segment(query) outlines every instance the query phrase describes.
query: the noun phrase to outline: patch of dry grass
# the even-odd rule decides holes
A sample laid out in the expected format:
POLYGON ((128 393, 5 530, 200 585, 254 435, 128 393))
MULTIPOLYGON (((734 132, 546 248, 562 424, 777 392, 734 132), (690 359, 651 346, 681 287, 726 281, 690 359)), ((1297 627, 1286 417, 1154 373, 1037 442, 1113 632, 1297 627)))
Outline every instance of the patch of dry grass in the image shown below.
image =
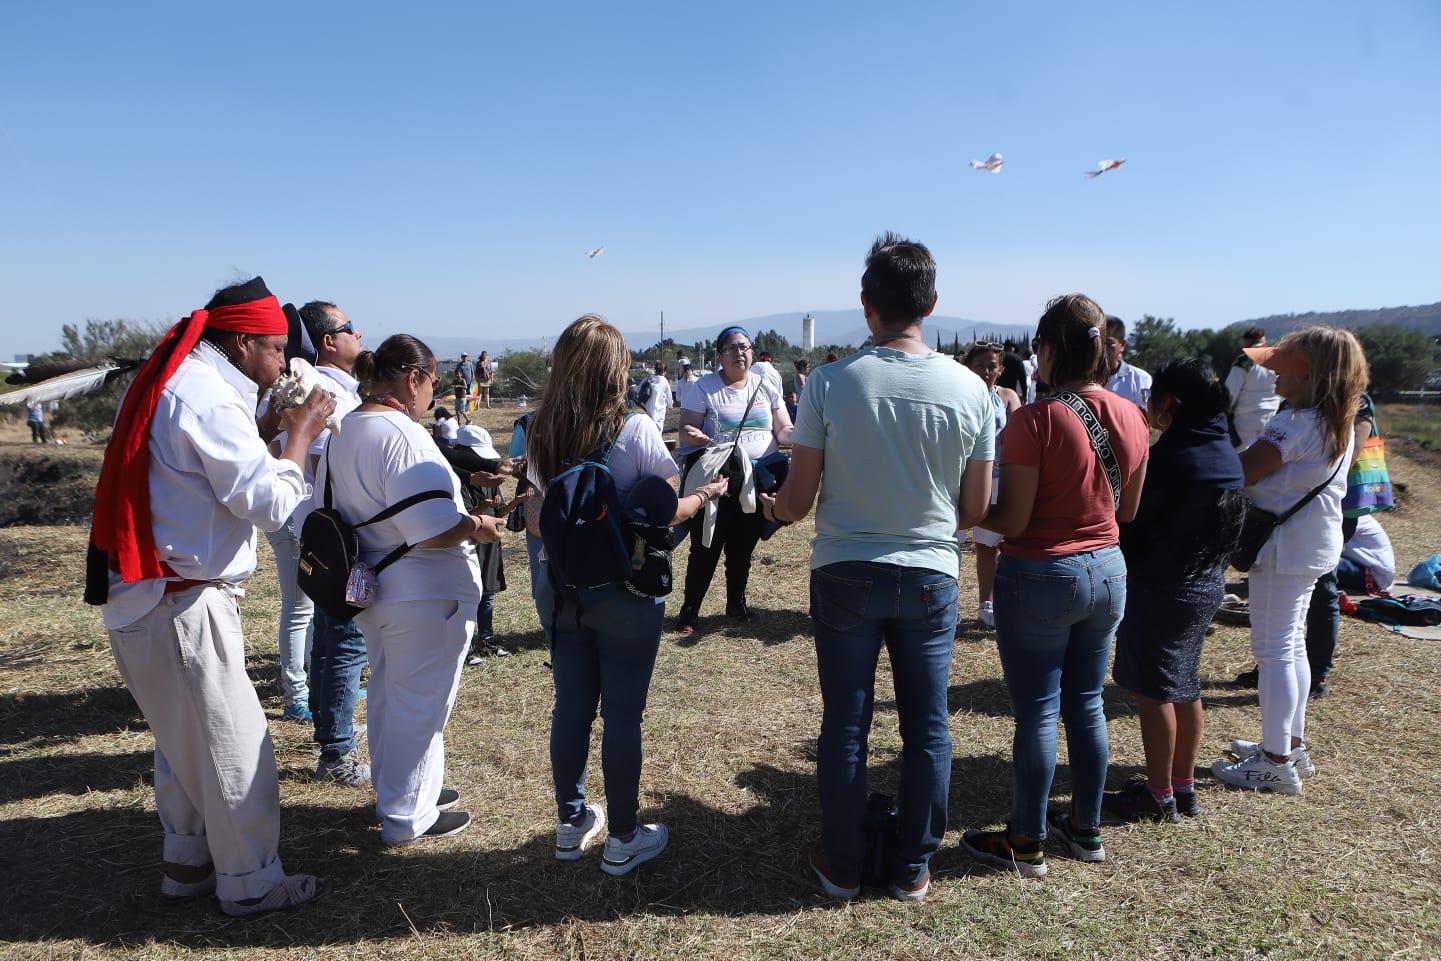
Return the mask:
MULTIPOLYGON (((335 883, 327 898, 298 912, 243 922, 225 918, 210 904, 163 904, 157 893, 159 834, 148 783, 153 742, 114 668, 97 613, 79 603, 83 528, 0 529, 0 864, 0 957, 93 957, 557 958, 1182 958, 1409 958, 1441 955, 1432 754, 1441 734, 1437 649, 1349 619, 1344 625, 1332 697, 1313 706, 1311 735, 1320 772, 1297 799, 1241 794, 1202 780, 1203 817, 1180 825, 1109 826, 1107 863, 1087 866, 1055 856, 1044 881, 1026 881, 974 865, 956 846, 960 830, 1005 820, 1009 799, 1011 721, 992 637, 974 627, 974 570, 967 561, 950 695, 955 752, 949 831, 936 863, 933 893, 924 905, 901 905, 877 894, 843 907, 824 899, 808 875, 803 854, 816 833, 814 746, 820 708, 806 608, 809 527, 801 523, 760 547, 752 584, 753 621, 740 627, 724 620, 722 597, 707 602, 697 636, 665 634, 647 715, 642 817, 672 826, 672 849, 625 880, 603 876, 593 855, 573 865, 555 862, 547 743, 551 688, 544 647, 528 597, 525 549, 518 537, 505 546, 509 590, 497 598, 497 632, 517 654, 467 671, 448 735, 449 783, 461 791, 476 823, 461 836, 396 852, 381 848, 369 792, 314 786, 308 730, 280 722, 275 637, 278 597, 267 547, 244 606, 251 670, 272 725, 282 779, 282 852, 287 868, 321 873, 335 883)), ((1203 764, 1235 736, 1255 736, 1260 726, 1255 694, 1226 684, 1251 662, 1245 630, 1219 625, 1203 661, 1208 726, 1203 764)), ((1404 568, 1441 544, 1436 473, 1397 450, 1392 471, 1409 489, 1400 509, 1384 519, 1404 568)), ((874 787, 894 792, 901 748, 884 665, 869 756, 874 787)), ((1122 691, 1107 694, 1115 780, 1139 770, 1142 753, 1133 706, 1122 691)), ((503 445, 514 411, 496 409, 479 417, 503 445)), ((1059 803, 1069 790, 1064 755, 1054 793, 1059 803)), ((591 793, 604 796, 595 753, 591 793)))

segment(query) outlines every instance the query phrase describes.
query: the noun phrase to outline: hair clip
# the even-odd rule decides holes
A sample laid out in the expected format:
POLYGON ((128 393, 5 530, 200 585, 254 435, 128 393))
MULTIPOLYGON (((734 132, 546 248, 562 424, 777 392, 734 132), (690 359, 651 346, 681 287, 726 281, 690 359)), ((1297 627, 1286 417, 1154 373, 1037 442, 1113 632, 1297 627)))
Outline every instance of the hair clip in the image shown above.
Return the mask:
POLYGON ((1095 326, 1088 327, 1088 336, 1093 339, 1099 338, 1101 334, 1099 327, 1095 326))

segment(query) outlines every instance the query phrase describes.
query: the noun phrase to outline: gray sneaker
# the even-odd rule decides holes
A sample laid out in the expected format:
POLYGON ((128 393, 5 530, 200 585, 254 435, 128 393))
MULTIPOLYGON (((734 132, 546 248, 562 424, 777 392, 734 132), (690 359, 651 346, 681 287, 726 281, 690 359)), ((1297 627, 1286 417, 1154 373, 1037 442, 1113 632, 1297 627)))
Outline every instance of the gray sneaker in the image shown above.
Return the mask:
POLYGON ((597 804, 587 804, 584 809, 584 815, 580 821, 574 825, 563 822, 557 823, 555 856, 557 860, 572 861, 580 859, 589 843, 598 836, 605 824, 605 815, 603 809, 597 804))
POLYGON ((353 752, 328 762, 322 758, 318 763, 313 779, 316 782, 326 782, 355 787, 365 787, 371 784, 370 766, 360 761, 358 753, 353 752))
POLYGON ((624 876, 640 864, 652 859, 664 851, 668 843, 668 830, 664 824, 639 824, 631 841, 622 841, 612 834, 605 842, 601 867, 604 872, 613 876, 624 876))

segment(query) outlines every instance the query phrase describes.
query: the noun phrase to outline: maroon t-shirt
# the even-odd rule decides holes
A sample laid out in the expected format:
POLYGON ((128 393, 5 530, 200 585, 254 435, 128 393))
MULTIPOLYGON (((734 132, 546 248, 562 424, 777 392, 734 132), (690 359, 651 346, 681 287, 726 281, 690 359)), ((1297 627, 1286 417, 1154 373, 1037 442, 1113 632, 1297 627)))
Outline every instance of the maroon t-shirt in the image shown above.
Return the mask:
MULTIPOLYGON (((1038 487, 1029 525, 1020 535, 1004 539, 1001 553, 1025 559, 1050 558, 1097 550, 1118 544, 1119 534, 1110 482, 1090 442, 1089 435, 1077 414, 1060 401, 1043 400, 1019 408, 1008 419, 1001 454, 1001 466, 1022 465, 1039 469, 1038 487)), ((1131 400, 1097 388, 1079 393, 1109 432, 1111 446, 1121 470, 1123 488, 1148 457, 1150 433, 1145 414, 1131 400)))

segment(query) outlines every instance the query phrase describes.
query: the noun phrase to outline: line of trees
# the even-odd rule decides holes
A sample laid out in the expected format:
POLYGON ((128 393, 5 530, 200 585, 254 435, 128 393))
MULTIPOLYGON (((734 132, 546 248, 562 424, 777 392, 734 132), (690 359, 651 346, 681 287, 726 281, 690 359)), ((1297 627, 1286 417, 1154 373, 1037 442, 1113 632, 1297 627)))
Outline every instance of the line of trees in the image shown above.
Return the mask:
MULTIPOLYGON (((1192 356, 1205 357, 1222 377, 1239 356, 1242 344, 1242 333, 1251 323, 1236 323, 1220 329, 1181 330, 1171 318, 1161 318, 1147 314, 1129 327, 1127 360, 1142 369, 1154 372, 1172 360, 1192 356)), ((1441 338, 1435 338, 1417 329, 1396 324, 1383 323, 1356 328, 1354 332, 1364 348, 1371 372, 1371 390, 1377 392, 1419 389, 1423 387, 1428 371, 1437 364, 1441 338)), ((1274 331, 1268 339, 1274 343, 1281 334, 1274 331)))

